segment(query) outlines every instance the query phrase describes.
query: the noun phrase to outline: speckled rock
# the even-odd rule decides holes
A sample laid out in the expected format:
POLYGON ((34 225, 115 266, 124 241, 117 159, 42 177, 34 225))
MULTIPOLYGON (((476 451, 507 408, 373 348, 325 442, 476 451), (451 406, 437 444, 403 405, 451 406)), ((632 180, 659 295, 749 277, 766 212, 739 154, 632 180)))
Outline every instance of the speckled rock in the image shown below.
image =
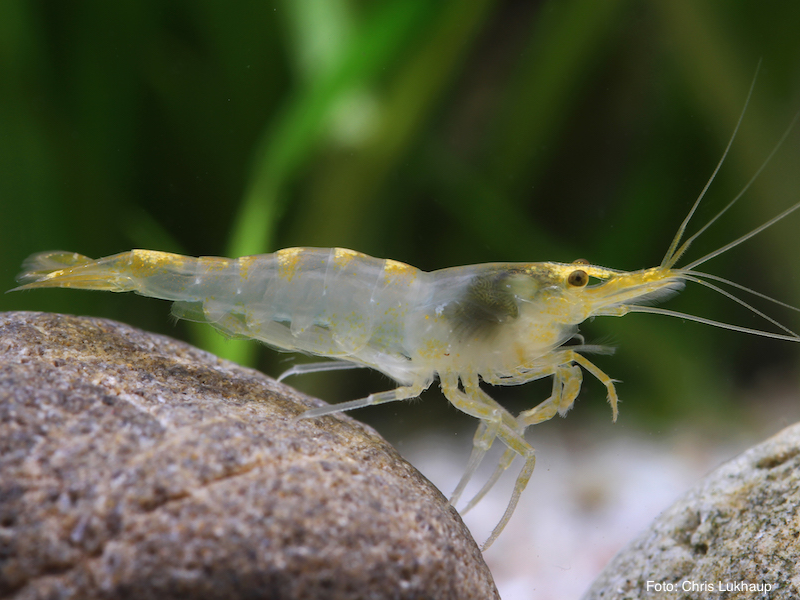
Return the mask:
POLYGON ((735 600, 740 599, 768 598, 772 600, 800 598, 800 449, 800 424, 796 424, 720 467, 666 511, 645 531, 615 557, 585 595, 584 600, 614 600, 633 599, 682 600, 692 598, 735 600))
POLYGON ((321 401, 305 397, 253 370, 242 368, 182 343, 107 320, 38 313, 0 313, 0 597, 28 598, 138 599, 497 598, 492 578, 473 539, 444 497, 371 429, 341 415, 291 424, 290 418, 321 401))

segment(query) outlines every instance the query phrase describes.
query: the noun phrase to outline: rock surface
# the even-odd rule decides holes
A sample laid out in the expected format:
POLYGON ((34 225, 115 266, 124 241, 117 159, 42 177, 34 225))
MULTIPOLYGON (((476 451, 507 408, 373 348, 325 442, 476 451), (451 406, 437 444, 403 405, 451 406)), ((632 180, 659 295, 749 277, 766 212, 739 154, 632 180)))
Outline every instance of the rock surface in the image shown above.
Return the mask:
POLYGON ((340 416, 290 423, 291 418, 319 401, 305 397, 257 372, 237 366, 182 343, 107 320, 38 313, 0 313, 0 596, 16 598, 160 598, 298 598, 497 598, 497 591, 476 544, 447 500, 370 428, 340 416))
POLYGON ((645 531, 615 557, 585 595, 584 600, 611 600, 644 599, 671 600, 695 598, 732 600, 757 598, 792 599, 800 597, 800 443, 800 424, 796 424, 720 467, 666 511, 645 531))

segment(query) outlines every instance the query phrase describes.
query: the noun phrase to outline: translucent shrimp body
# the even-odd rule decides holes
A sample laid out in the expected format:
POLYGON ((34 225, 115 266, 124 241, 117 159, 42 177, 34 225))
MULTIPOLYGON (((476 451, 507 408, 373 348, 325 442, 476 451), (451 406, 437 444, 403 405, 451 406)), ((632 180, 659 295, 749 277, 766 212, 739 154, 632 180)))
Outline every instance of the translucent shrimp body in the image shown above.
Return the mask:
POLYGON ((455 505, 493 442, 498 438, 506 447, 493 474, 464 509, 468 510, 483 497, 518 455, 524 461, 506 510, 483 547, 488 548, 505 528, 536 465, 534 451, 524 437, 526 427, 568 412, 581 389, 584 369, 605 385, 614 420, 617 416, 617 395, 613 380, 583 355, 611 351, 607 348, 584 344, 577 326, 595 316, 622 316, 630 312, 647 312, 679 317, 737 331, 797 342, 800 336, 716 285, 720 282, 750 292, 738 285, 694 270, 697 266, 745 241, 800 208, 799 203, 723 247, 678 269, 676 264, 693 240, 734 204, 754 180, 757 173, 740 194, 695 234, 684 240, 685 229, 709 186, 703 190, 676 234, 660 266, 632 272, 616 271, 580 260, 570 264, 549 262, 480 264, 426 272, 396 261, 376 259, 347 249, 290 248, 269 254, 234 259, 189 257, 147 250, 134 250, 95 260, 68 252, 46 252, 31 256, 24 264, 17 289, 60 287, 132 292, 173 301, 174 316, 208 323, 227 336, 256 339, 279 350, 301 352, 335 360, 294 367, 281 376, 354 367, 371 367, 397 381, 397 388, 352 401, 307 411, 297 418, 309 418, 418 396, 438 377, 443 393, 455 407, 480 420, 466 470, 450 501, 455 505), (687 281, 703 285, 739 303, 780 329, 782 333, 760 331, 641 304, 661 300, 682 288, 687 281), (514 417, 479 386, 481 380, 492 385, 515 385, 553 376, 552 394, 537 406, 514 417))
MULTIPOLYGON (((300 416, 308 418, 417 396, 438 377, 445 397, 456 407, 481 421, 466 471, 451 500, 455 503, 496 437, 507 447, 495 473, 467 508, 482 497, 517 455, 525 460, 508 507, 484 548, 494 541, 507 523, 535 467, 534 450, 522 435, 528 426, 568 412, 582 385, 581 367, 605 384, 615 420, 617 415, 617 396, 613 381, 581 353, 604 351, 602 347, 565 343, 576 337, 578 325, 591 316, 626 314, 638 301, 651 301, 679 290, 691 272, 663 266, 634 272, 617 271, 584 263, 504 263, 473 265, 426 272, 395 261, 376 259, 348 249, 291 248, 270 254, 233 259, 191 257, 145 250, 135 250, 95 260, 69 252, 38 253, 26 260, 18 289, 65 287, 135 293, 174 301, 173 312, 177 317, 207 322, 228 336, 256 339, 276 348, 346 361, 348 365, 372 367, 397 381, 398 388, 362 399, 312 410, 300 416), (480 380, 496 385, 515 385, 552 375, 554 379, 552 395, 536 407, 514 417, 479 387, 480 380)), ((299 366, 288 374, 334 369, 342 363, 330 362, 299 366)))

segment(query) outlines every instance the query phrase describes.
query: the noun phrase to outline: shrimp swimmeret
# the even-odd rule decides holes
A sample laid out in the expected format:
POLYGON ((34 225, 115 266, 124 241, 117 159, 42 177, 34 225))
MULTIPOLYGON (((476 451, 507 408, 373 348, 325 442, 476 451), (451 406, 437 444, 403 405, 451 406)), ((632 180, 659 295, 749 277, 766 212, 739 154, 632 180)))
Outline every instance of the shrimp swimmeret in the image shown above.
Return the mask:
MULTIPOLYGON (((297 418, 310 418, 418 396, 438 377, 444 395, 454 406, 480 421, 466 470, 450 501, 455 505, 495 438, 506 447, 493 474, 465 509, 475 506, 518 455, 524 462, 506 510, 483 547, 488 548, 506 526, 535 467, 534 449, 524 438, 525 428, 569 411, 582 387, 582 368, 605 385, 614 421, 617 417, 617 393, 612 379, 583 355, 609 349, 584 343, 577 326, 591 317, 643 312, 675 316, 737 331, 797 342, 800 336, 711 282, 735 284, 695 270, 697 266, 741 243, 800 208, 799 203, 726 246, 681 268, 674 266, 690 244, 710 223, 684 241, 685 228, 704 194, 705 188, 679 229, 661 265, 629 273, 579 261, 569 264, 549 262, 480 264, 425 272, 397 261, 376 259, 347 249, 290 248, 269 254, 232 259, 191 257, 146 250, 134 250, 95 260, 68 252, 44 252, 27 258, 16 289, 67 287, 135 293, 174 301, 172 312, 180 318, 206 322, 228 336, 253 338, 281 350, 301 352, 336 360, 296 366, 281 376, 354 367, 371 367, 396 380, 398 388, 356 400, 306 411, 297 418), (682 289, 686 281, 700 284, 733 299, 781 329, 782 333, 755 330, 641 304, 663 298, 682 289), (493 385, 514 385, 553 376, 552 395, 535 407, 514 416, 481 389, 480 380, 493 385)), ((740 193, 712 222, 738 200, 740 193)))

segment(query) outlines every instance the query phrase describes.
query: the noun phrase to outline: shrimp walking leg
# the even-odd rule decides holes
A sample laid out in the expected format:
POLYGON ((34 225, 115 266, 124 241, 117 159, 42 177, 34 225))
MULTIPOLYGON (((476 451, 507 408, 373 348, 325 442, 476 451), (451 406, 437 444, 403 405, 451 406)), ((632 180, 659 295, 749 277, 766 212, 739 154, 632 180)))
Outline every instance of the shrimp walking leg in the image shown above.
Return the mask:
MULTIPOLYGON (((528 426, 550 419, 558 412, 564 416, 574 402, 580 390, 583 377, 579 367, 567 364, 578 354, 572 351, 555 354, 556 364, 547 365, 536 371, 532 371, 528 376, 543 377, 553 374, 554 378, 552 395, 533 409, 523 412, 516 420, 517 424, 516 428, 521 435, 528 426)), ((473 447, 468 466, 451 499, 452 504, 457 502, 496 437, 498 428, 491 429, 483 424, 476 431, 473 447)), ((513 460, 515 453, 508 450, 501 458, 493 474, 478 493, 470 501, 464 511, 471 509, 494 485, 513 460)))
MULTIPOLYGON (((531 410, 522 412, 516 419, 516 426, 510 428, 515 434, 508 437, 508 429, 503 433, 500 424, 493 427, 484 420, 476 433, 468 468, 457 487, 454 499, 458 499, 496 437, 500 437, 507 446, 494 471, 481 489, 464 508, 464 514, 475 506, 492 488, 518 455, 522 456, 526 462, 516 481, 510 502, 501 520, 484 546, 488 547, 498 536, 509 520, 524 489, 532 474, 535 463, 534 449, 524 440, 523 434, 527 427, 550 419, 557 413, 564 415, 573 405, 580 391, 583 379, 581 366, 606 386, 614 420, 617 414, 617 395, 613 380, 589 360, 573 350, 566 350, 553 355, 555 365, 548 365, 530 373, 538 377, 552 373, 554 378, 551 396, 531 410), (516 438, 522 441, 523 447, 508 442, 516 438)), ((478 387, 477 393, 488 398, 478 387)))
POLYGON ((442 389, 448 399, 454 406, 487 424, 481 435, 476 435, 473 453, 478 454, 478 459, 470 461, 472 472, 465 473, 463 478, 470 479, 487 450, 496 436, 508 447, 507 454, 511 454, 511 460, 507 461, 506 467, 512 462, 514 454, 521 456, 525 462, 516 482, 512 496, 502 517, 483 547, 488 548, 498 537, 508 522, 515 509, 521 494, 527 485, 535 466, 535 451, 526 441, 519 430, 516 419, 494 400, 481 390, 476 377, 462 380, 464 392, 458 388, 456 376, 451 375, 442 377, 442 389))
POLYGON ((482 421, 479 425, 473 438, 473 448, 464 473, 457 486, 451 496, 450 501, 453 506, 456 506, 463 492, 488 451, 497 435, 499 428, 499 422, 488 425, 482 421))
POLYGON ((501 457, 495 470, 478 493, 469 501, 462 511, 462 515, 468 513, 492 488, 496 484, 500 477, 511 464, 516 456, 516 453, 512 450, 507 448, 501 457))
POLYGON ((616 421, 618 410, 618 398, 613 379, 582 355, 572 350, 566 350, 555 354, 560 364, 555 368, 554 393, 549 398, 532 409, 522 412, 517 418, 518 423, 524 428, 551 419, 557 412, 563 416, 573 406, 581 387, 583 378, 578 365, 590 373, 607 388, 608 401, 612 409, 612 420, 616 421), (556 386, 560 386, 564 389, 559 395, 555 394, 556 386), (576 365, 566 366, 570 363, 576 363, 576 365))
POLYGON ((285 371, 278 376, 276 381, 280 382, 291 376, 321 372, 366 368, 366 365, 344 361, 324 361, 326 362, 308 363, 295 365, 285 371))
POLYGON ((315 418, 332 414, 385 403, 389 402, 414 398, 420 395, 430 384, 430 382, 421 383, 417 382, 407 386, 402 386, 396 389, 376 394, 371 394, 367 397, 351 401, 326 406, 308 410, 299 415, 293 419, 294 422, 304 419, 315 418))
MULTIPOLYGON (((607 398, 612 410, 612 422, 616 422, 618 414, 618 397, 614 383, 615 381, 590 361, 583 356, 573 351, 568 351, 564 353, 569 356, 568 360, 573 361, 582 367, 591 374, 607 388, 607 398)), ((571 405, 564 408, 564 412, 569 409, 571 405)))
POLYGON ((458 378, 454 376, 443 376, 442 381, 442 388, 449 401, 455 406, 467 414, 480 420, 480 424, 473 438, 473 448, 464 473, 450 499, 451 504, 455 506, 459 500, 464 490, 476 471, 498 435, 501 424, 505 422, 506 426, 515 427, 513 416, 494 400, 487 395, 481 394, 480 401, 466 395, 458 389, 458 378))
MULTIPOLYGON (((517 418, 520 434, 530 425, 551 419, 558 411, 563 415, 573 404, 580 390, 583 377, 580 368, 575 365, 568 366, 560 365, 555 371, 551 396, 533 409, 524 412, 517 418)), ((494 486, 502 474, 510 465, 516 455, 511 449, 507 449, 501 457, 495 470, 478 493, 471 499, 462 512, 465 513, 472 509, 494 486)))
POLYGON ((583 378, 580 368, 574 364, 569 366, 559 366, 556 370, 553 383, 553 390, 550 397, 532 409, 521 412, 517 419, 523 430, 529 426, 546 421, 554 417, 557 412, 564 416, 574 403, 580 391, 583 378))
MULTIPOLYGON (((481 424, 476 432, 473 443, 473 450, 467 467, 451 499, 451 503, 455 506, 461 495, 478 468, 493 442, 498 435, 499 427, 492 428, 481 424)), ((510 465, 517 453, 513 448, 507 448, 501 458, 492 475, 477 494, 471 499, 461 513, 466 514, 492 488, 502 474, 510 465)), ((519 429, 520 437, 524 429, 519 429)))

